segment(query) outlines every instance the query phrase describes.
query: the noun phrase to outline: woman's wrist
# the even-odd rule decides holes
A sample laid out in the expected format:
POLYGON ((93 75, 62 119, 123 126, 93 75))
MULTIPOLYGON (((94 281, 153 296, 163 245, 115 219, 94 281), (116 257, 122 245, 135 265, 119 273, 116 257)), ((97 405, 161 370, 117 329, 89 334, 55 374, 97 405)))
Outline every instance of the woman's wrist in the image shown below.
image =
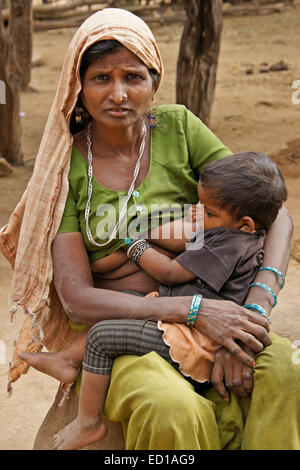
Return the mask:
POLYGON ((148 298, 147 301, 151 302, 151 309, 155 316, 155 320, 160 320, 169 323, 182 323, 186 324, 192 301, 193 296, 186 296, 182 297, 168 297, 148 298))
MULTIPOLYGON (((270 314, 274 305, 274 297, 267 290, 257 285, 250 287, 245 304, 254 303, 259 305, 269 314, 270 314)), ((257 283, 262 284, 269 287, 276 297, 277 299, 281 289, 282 281, 280 277, 271 271, 259 271, 253 283, 257 283)))
POLYGON ((266 311, 268 315, 271 313, 273 306, 272 298, 269 297, 266 292, 261 291, 263 290, 257 287, 254 287, 250 288, 249 293, 245 302, 245 304, 250 304, 254 303, 259 305, 266 311))
MULTIPOLYGON (((285 205, 280 210, 276 219, 268 231, 264 247, 264 258, 263 265, 275 268, 281 272, 285 277, 288 265, 290 248, 290 244, 293 228, 293 224, 285 205)), ((250 288, 245 304, 254 303, 259 305, 270 314, 274 303, 274 300, 270 294, 264 289, 258 286, 250 288)), ((282 286, 282 278, 270 270, 258 271, 254 283, 262 283, 269 287, 277 298, 282 286)))
POLYGON ((199 312, 200 307, 202 299, 202 295, 200 294, 194 294, 192 300, 188 314, 186 324, 190 327, 195 327, 195 326, 199 312))

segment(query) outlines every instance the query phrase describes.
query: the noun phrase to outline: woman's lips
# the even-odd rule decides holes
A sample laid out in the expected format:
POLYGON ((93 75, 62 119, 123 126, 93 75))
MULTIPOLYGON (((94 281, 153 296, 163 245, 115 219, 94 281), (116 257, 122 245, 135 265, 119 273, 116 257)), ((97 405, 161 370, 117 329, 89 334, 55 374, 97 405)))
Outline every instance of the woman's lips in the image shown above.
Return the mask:
POLYGON ((123 117, 127 114, 128 114, 130 110, 127 108, 110 108, 106 110, 107 113, 114 117, 123 117))

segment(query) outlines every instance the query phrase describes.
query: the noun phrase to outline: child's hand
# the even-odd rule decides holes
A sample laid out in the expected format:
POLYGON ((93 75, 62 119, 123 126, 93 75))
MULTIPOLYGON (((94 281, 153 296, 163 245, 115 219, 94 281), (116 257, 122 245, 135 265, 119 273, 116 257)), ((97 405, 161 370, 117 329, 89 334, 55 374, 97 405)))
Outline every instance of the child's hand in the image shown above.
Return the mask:
POLYGON ((191 205, 188 211, 187 217, 189 222, 195 222, 197 223, 203 221, 203 205, 199 202, 196 204, 191 205))
POLYGON ((185 227, 185 233, 191 236, 186 237, 190 240, 195 233, 200 231, 204 229, 204 228, 203 205, 199 202, 199 203, 191 205, 189 209, 186 217, 185 220, 189 225, 190 223, 190 230, 186 231, 187 224, 185 227))
POLYGON ((186 218, 188 222, 193 222, 194 220, 194 215, 196 210, 196 206, 197 205, 193 204, 189 207, 188 212, 186 218))
POLYGON ((148 298, 155 298, 159 297, 159 292, 154 291, 152 292, 151 292, 144 297, 148 298))

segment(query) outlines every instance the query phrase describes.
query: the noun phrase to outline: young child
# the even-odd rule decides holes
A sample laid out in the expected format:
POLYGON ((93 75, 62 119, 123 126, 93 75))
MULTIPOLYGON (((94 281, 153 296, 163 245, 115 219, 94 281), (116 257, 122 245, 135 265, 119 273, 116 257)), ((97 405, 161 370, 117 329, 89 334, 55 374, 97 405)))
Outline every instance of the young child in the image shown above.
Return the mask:
MULTIPOLYGON (((138 238, 127 247, 128 257, 161 283, 160 292, 148 295, 178 296, 199 294, 207 298, 227 299, 243 305, 251 283, 262 261, 265 233, 273 222, 287 194, 283 179, 275 164, 265 155, 254 152, 236 154, 208 164, 201 173, 198 186, 199 201, 204 205, 204 244, 201 243, 202 231, 197 232, 189 248, 173 260, 152 248, 148 241, 138 238)), ((50 374, 65 383, 72 383, 76 378, 81 362, 83 367, 78 417, 53 437, 56 449, 78 449, 103 438, 106 431, 101 416, 110 379, 111 370, 114 358, 123 354, 142 355, 155 351, 181 372, 194 384, 209 381, 215 352, 220 346, 195 329, 183 324, 170 324, 139 320, 106 320, 98 323, 82 334, 66 349, 57 353, 20 354, 20 358, 41 371, 50 374)), ((161 228, 153 231, 149 239, 164 247, 182 246, 182 240, 165 240, 161 238, 161 228)), ((192 222, 196 215, 194 206, 192 214, 192 222)), ((170 225, 175 226, 180 221, 174 221, 170 225)))

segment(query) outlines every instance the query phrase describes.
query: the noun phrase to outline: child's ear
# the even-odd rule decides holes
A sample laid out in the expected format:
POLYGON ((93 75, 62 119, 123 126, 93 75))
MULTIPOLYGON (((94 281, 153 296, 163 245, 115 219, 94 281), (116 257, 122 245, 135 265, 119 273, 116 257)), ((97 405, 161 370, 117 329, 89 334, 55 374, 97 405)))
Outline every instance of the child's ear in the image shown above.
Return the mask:
POLYGON ((243 216, 238 222, 238 228, 242 231, 249 233, 254 233, 255 231, 255 223, 252 218, 248 216, 243 216))

